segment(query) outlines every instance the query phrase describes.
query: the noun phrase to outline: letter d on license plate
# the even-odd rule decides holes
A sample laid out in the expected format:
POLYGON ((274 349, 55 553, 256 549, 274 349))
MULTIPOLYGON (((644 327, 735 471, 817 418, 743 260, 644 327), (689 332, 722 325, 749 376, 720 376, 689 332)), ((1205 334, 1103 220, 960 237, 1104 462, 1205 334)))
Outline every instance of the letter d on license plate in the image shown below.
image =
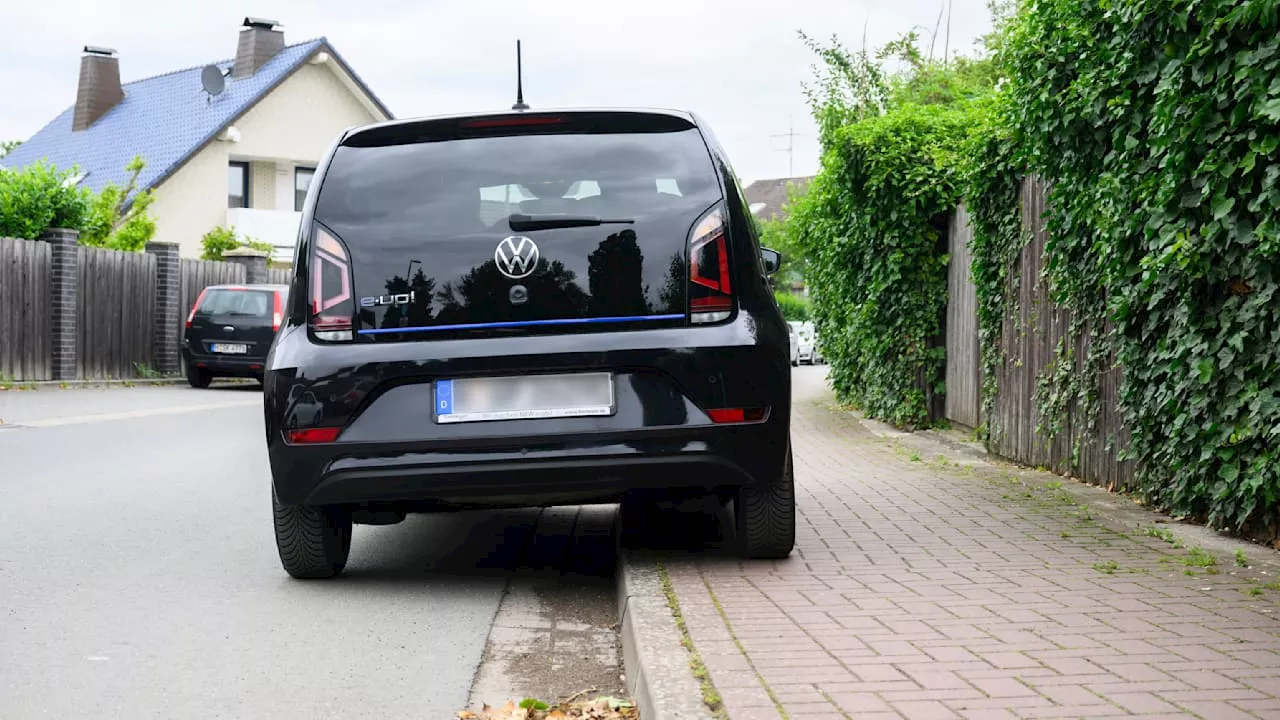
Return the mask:
POLYGON ((601 416, 611 415, 614 411, 614 396, 613 379, 610 373, 571 374, 453 379, 436 380, 434 391, 434 415, 438 423, 453 423, 501 420, 601 416))

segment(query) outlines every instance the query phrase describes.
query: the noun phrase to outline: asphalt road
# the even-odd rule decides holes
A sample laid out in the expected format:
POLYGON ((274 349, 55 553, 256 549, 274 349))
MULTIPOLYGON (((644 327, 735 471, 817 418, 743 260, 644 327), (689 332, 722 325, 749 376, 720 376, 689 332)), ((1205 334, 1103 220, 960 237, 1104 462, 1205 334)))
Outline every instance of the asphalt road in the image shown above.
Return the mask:
MULTIPOLYGON (((580 573, 600 579, 610 572, 612 544, 601 539, 585 553, 572 542, 538 542, 537 510, 415 517, 395 527, 357 527, 347 574, 337 582, 293 582, 280 568, 271 528, 269 476, 262 435, 260 392, 256 387, 197 390, 173 387, 0 393, 0 718, 447 718, 464 705, 508 580, 530 566, 546 569, 572 555, 580 573), (529 557, 544 545, 551 546, 544 558, 529 557)), ((587 529, 597 539, 609 531, 598 527, 587 529)))

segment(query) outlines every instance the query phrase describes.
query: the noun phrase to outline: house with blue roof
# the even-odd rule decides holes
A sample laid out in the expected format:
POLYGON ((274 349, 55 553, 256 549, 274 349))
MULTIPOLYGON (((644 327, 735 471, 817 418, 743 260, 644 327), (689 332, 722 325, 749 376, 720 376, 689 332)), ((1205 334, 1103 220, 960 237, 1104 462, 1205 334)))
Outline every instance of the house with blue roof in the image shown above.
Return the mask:
POLYGON ((158 225, 155 240, 178 243, 183 257, 199 257, 203 234, 219 226, 234 227, 238 233, 273 244, 277 261, 291 262, 303 203, 314 169, 336 136, 348 127, 392 119, 391 113, 324 37, 288 46, 277 22, 245 17, 233 58, 122 84, 116 51, 87 46, 82 58, 75 102, 28 140, 0 160, 0 166, 18 168, 43 160, 63 169, 78 167, 79 182, 97 191, 109 182, 125 185, 129 160, 141 154, 147 166, 138 179, 139 190, 152 189, 156 198, 151 209, 158 225))

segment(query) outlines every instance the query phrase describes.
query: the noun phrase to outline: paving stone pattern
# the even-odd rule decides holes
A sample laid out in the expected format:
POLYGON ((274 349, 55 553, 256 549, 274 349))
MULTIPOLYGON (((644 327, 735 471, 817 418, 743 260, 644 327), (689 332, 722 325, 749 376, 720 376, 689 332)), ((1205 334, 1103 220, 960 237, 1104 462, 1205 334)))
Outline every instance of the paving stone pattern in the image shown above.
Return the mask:
POLYGON ((1280 593, 1231 574, 1227 558, 1214 568, 1197 567, 1195 557, 1159 538, 1106 529, 1044 487, 1030 487, 993 464, 962 468, 898 448, 812 393, 795 404, 793 430, 800 516, 798 551, 785 562, 741 562, 722 555, 668 559, 667 566, 692 637, 732 719, 1025 718, 1112 717, 1280 718, 1280 593))

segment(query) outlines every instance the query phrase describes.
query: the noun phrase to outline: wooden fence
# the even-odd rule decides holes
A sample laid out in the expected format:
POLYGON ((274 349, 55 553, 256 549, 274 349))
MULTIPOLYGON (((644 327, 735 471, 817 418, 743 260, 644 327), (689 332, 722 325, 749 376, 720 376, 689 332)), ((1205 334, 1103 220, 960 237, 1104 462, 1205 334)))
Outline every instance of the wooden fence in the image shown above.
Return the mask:
POLYGON ((981 394, 982 378, 978 328, 976 288, 969 275, 972 258, 969 246, 972 236, 966 209, 962 204, 951 217, 949 228, 949 293, 946 324, 946 385, 945 414, 948 419, 968 428, 976 428, 983 423, 981 394))
MULTIPOLYGON (((1059 344, 1065 340, 1071 319, 1068 312, 1051 301, 1044 274, 1046 186, 1033 177, 1023 182, 1020 198, 1023 231, 1029 239, 1020 256, 1016 312, 1005 317, 1002 329, 1002 348, 1006 359, 998 369, 998 389, 990 418, 980 418, 981 363, 977 351, 976 289, 968 269, 971 259, 967 246, 971 235, 963 208, 958 209, 952 225, 952 261, 949 292, 947 347, 948 418, 972 427, 985 421, 990 432, 989 447, 998 454, 1032 466, 1042 466, 1071 474, 1092 483, 1114 488, 1130 488, 1133 480, 1132 463, 1118 461, 1117 452, 1129 441, 1117 408, 1120 370, 1111 366, 1100 379, 1100 411, 1091 431, 1081 410, 1072 404, 1058 434, 1049 437, 1041 431, 1042 418, 1036 408, 1038 380, 1056 360, 1059 344)), ((1087 337, 1074 340, 1077 363, 1086 355, 1089 341, 1087 337)))
POLYGON ((275 268, 268 268, 268 284, 288 285, 292 281, 293 273, 293 269, 275 268))
MULTIPOLYGON (((26 382, 48 380, 127 378, 150 375, 155 371, 170 373, 183 369, 175 359, 185 320, 197 296, 207 285, 246 282, 247 266, 240 262, 215 262, 179 259, 176 248, 162 243, 142 253, 121 252, 75 245, 74 234, 70 235, 70 254, 58 255, 52 243, 66 244, 68 239, 55 237, 35 241, 0 238, 0 379, 26 382), (55 277, 68 277, 75 287, 74 318, 65 318, 65 326, 75 341, 55 348, 55 315, 60 311, 54 295, 55 277), (56 348, 67 354, 56 363, 56 348)), ((289 282, 289 270, 269 270, 269 282, 289 282)))
POLYGON ((48 244, 19 239, 0 238, 0 377, 22 381, 51 380, 51 317, 48 310, 51 304, 50 273, 51 249, 48 244))
POLYGON ((78 333, 78 377, 86 379, 132 377, 151 367, 153 358, 153 340, 152 325, 154 317, 156 258, 152 255, 79 246, 79 275, 77 329, 78 333))

